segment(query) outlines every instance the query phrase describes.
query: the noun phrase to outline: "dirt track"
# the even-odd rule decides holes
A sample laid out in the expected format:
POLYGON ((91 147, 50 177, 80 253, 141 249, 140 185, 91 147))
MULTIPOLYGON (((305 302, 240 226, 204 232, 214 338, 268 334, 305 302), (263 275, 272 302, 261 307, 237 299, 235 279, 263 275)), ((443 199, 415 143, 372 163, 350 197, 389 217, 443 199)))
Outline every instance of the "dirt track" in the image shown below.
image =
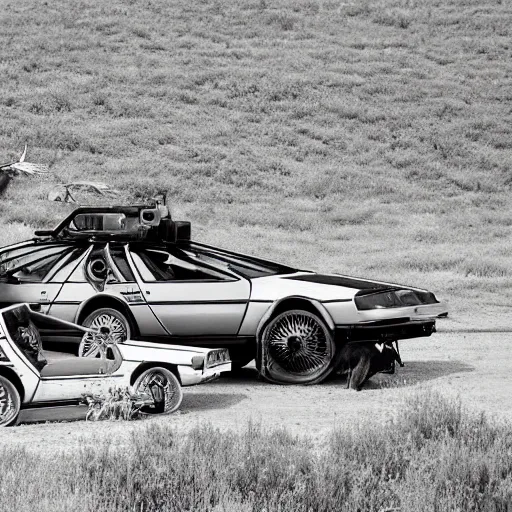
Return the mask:
POLYGON ((333 427, 373 418, 385 420, 395 414, 399 414, 401 405, 411 394, 420 389, 430 388, 452 395, 460 395, 464 404, 474 411, 484 411, 499 418, 512 420, 512 356, 512 333, 444 333, 440 332, 430 338, 405 341, 400 346, 405 368, 400 368, 395 375, 379 375, 372 378, 363 391, 357 392, 345 389, 345 380, 341 378, 316 386, 275 386, 259 381, 255 370, 247 367, 237 376, 225 377, 209 384, 186 389, 181 411, 171 416, 144 421, 126 422, 90 422, 80 421, 43 424, 27 424, 0 431, 0 444, 20 443, 36 450, 72 449, 81 437, 83 443, 95 443, 102 438, 113 437, 121 441, 127 439, 132 430, 142 429, 151 421, 171 423, 181 430, 208 422, 221 429, 244 428, 250 418, 266 426, 284 425, 293 431, 321 438, 333 427))

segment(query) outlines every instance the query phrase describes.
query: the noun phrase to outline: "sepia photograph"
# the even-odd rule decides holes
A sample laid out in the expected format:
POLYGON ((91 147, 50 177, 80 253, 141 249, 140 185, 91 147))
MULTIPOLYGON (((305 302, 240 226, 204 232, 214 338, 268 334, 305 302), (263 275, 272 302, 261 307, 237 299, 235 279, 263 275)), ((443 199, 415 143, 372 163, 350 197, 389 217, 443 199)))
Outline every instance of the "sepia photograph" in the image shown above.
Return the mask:
POLYGON ((0 503, 1 512, 512 512, 512 167, 512 2, 501 0, 0 0, 0 503))

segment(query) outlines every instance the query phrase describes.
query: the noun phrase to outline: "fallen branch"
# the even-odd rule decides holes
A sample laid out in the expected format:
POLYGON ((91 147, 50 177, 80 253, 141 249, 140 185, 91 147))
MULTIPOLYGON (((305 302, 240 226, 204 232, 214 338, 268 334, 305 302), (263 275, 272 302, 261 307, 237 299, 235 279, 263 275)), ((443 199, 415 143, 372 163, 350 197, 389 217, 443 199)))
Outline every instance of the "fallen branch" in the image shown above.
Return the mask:
POLYGON ((27 146, 26 144, 24 150, 18 161, 5 163, 0 165, 0 171, 4 172, 8 172, 23 173, 27 175, 40 175, 45 174, 49 172, 48 166, 41 164, 37 164, 26 162, 25 161, 26 154, 27 150, 27 146))
POLYGON ((77 203, 77 201, 71 192, 72 191, 83 191, 90 192, 110 197, 114 197, 118 195, 119 191, 111 188, 106 184, 102 182, 79 181, 62 185, 57 191, 51 191, 48 195, 49 200, 73 203, 77 203))
POLYGON ((42 175, 49 172, 48 166, 41 164, 37 164, 25 162, 27 148, 26 144, 24 150, 18 161, 14 162, 8 162, 0 165, 0 194, 4 191, 10 182, 13 176, 20 173, 31 176, 36 175, 42 175))

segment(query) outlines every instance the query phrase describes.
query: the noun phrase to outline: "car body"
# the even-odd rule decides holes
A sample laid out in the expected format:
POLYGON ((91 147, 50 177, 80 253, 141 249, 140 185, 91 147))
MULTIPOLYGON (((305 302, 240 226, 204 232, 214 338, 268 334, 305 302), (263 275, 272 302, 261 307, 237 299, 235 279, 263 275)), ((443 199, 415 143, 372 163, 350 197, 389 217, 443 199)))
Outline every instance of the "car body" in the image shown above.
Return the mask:
POLYGON ((16 414, 11 419, 4 417, 11 406, 18 404, 18 409, 53 406, 80 400, 82 394, 104 392, 111 388, 125 389, 132 386, 139 391, 143 389, 147 392, 145 378, 155 377, 155 373, 164 380, 170 397, 164 408, 155 412, 172 412, 178 408, 181 402, 181 386, 187 386, 212 380, 222 372, 231 370, 228 350, 177 346, 140 341, 127 340, 121 345, 107 343, 113 352, 108 356, 97 358, 97 350, 89 354, 93 357, 79 357, 71 355, 52 359, 50 352, 42 349, 53 345, 54 337, 58 338, 60 333, 81 338, 98 335, 93 330, 52 317, 31 311, 27 304, 19 304, 0 310, 0 425, 14 422, 16 414), (12 391, 13 386, 18 396, 12 391))
POLYGON ((431 334, 435 328, 435 318, 447 314, 446 305, 438 301, 433 293, 422 289, 335 274, 320 274, 192 241, 190 237, 190 223, 173 221, 165 205, 78 208, 53 230, 36 232, 37 238, 0 249, 0 297, 5 305, 25 301, 38 311, 93 328, 106 327, 122 342, 127 338, 159 341, 188 346, 229 347, 234 363, 240 366, 255 358, 262 374, 274 382, 319 382, 331 371, 336 359, 337 347, 346 342, 369 340, 389 342, 431 334), (312 359, 318 356, 318 349, 321 353, 323 371, 311 371, 314 363, 301 363, 300 358, 312 359), (296 361, 290 366, 284 361, 290 357, 296 361))

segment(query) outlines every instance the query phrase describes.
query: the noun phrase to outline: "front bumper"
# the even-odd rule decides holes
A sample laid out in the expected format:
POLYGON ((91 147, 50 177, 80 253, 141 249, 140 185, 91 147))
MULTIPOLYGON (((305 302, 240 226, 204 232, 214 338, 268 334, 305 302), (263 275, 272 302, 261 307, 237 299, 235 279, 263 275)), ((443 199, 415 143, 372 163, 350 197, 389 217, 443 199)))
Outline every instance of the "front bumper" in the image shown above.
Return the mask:
POLYGON ((182 386, 188 386, 211 381, 219 377, 222 372, 227 372, 231 371, 231 362, 219 364, 211 368, 194 370, 191 366, 178 365, 178 370, 182 386))
POLYGON ((335 332, 335 338, 337 342, 364 341, 387 342, 420 337, 429 337, 435 330, 435 320, 431 318, 427 319, 416 319, 405 318, 401 319, 369 321, 351 325, 336 325, 335 332))

